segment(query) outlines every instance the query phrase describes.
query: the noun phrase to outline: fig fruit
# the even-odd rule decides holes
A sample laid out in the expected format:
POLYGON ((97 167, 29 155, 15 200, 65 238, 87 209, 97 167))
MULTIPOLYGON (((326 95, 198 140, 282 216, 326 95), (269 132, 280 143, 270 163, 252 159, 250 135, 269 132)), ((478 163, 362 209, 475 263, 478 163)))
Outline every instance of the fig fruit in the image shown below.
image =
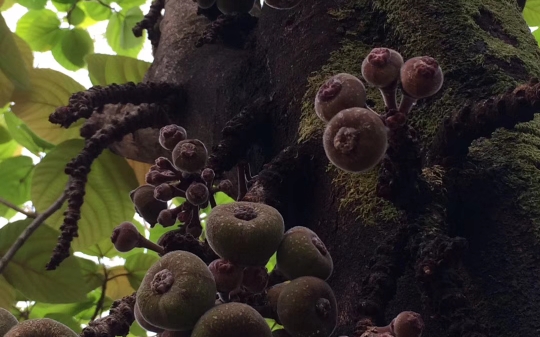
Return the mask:
POLYGON ((154 192, 155 186, 147 184, 140 186, 134 190, 130 192, 130 197, 133 203, 138 214, 147 222, 152 226, 156 224, 160 212, 167 208, 167 203, 163 201, 158 200, 154 198, 154 192))
POLYGON ((41 319, 33 319, 20 322, 9 330, 3 337, 78 337, 79 335, 65 325, 52 319, 45 318, 41 319))
POLYGON ((172 162, 176 169, 188 173, 196 173, 203 169, 206 164, 208 153, 205 145, 200 140, 194 139, 186 139, 177 144, 172 151, 172 162))
POLYGON ((329 252, 326 248, 324 244, 316 234, 307 227, 297 226, 290 229, 285 233, 283 238, 277 251, 277 268, 289 279, 294 279, 303 276, 314 276, 325 280, 329 278, 333 270, 333 262, 329 252))
POLYGON ((381 161, 385 154, 388 144, 388 133, 387 129, 379 115, 372 111, 364 108, 351 108, 339 112, 327 125, 323 135, 323 145, 327 157, 334 165, 343 170, 353 172, 364 172, 374 167, 381 161))
POLYGON ((206 237, 210 246, 218 256, 241 266, 264 266, 277 249, 283 236, 284 224, 281 214, 274 208, 264 204, 249 202, 235 202, 233 203, 219 205, 213 208, 207 219, 206 228, 206 237))
POLYGON ((366 102, 366 94, 364 84, 356 77, 350 74, 344 73, 340 73, 328 79, 319 89, 315 99, 315 111, 318 117, 325 122, 329 122, 333 117, 341 111, 349 108, 358 107, 364 107, 366 102))
POLYGON ((137 303, 135 303, 134 310, 134 317, 138 324, 144 329, 148 331, 155 332, 159 333, 164 331, 164 329, 159 328, 155 326, 154 326, 145 320, 141 313, 137 303))
POLYGON ((217 290, 213 275, 203 261, 195 255, 186 251, 172 251, 161 257, 147 272, 137 292, 136 299, 143 318, 152 325, 162 329, 176 331, 186 331, 192 329, 199 318, 214 305, 217 290))
POLYGON ((335 296, 329 285, 324 281, 318 278, 310 276, 303 276, 293 280, 285 286, 278 298, 277 311, 279 319, 285 330, 295 337, 327 337, 331 335, 335 329, 337 324, 337 305, 335 296))
POLYGON ((243 274, 243 268, 240 267, 234 264, 229 261, 222 259, 216 259, 207 266, 212 273, 214 277, 217 287, 217 291, 224 293, 228 293, 240 287, 242 282, 243 274))
POLYGON ((245 337, 272 337, 272 333, 264 318, 254 309, 248 305, 241 303, 231 302, 215 306, 206 312, 198 321, 193 330, 191 337, 236 337, 240 336, 245 337))
POLYGON ((4 336, 12 327, 18 324, 18 319, 7 310, 3 308, 0 308, 0 336, 4 336))

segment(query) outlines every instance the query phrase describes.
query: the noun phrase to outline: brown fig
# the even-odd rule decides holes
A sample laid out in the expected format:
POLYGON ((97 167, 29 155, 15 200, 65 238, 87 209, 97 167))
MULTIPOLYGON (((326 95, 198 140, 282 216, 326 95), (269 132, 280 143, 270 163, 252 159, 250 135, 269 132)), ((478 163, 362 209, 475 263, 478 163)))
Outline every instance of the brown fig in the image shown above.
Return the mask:
POLYGON ((329 78, 319 89, 315 99, 315 111, 318 117, 325 122, 329 122, 333 117, 341 111, 349 108, 358 107, 364 107, 366 100, 366 94, 364 85, 358 78, 350 74, 344 73, 340 73, 329 78))
POLYGON ((212 273, 214 277, 217 287, 217 291, 224 293, 228 293, 234 290, 239 288, 242 282, 243 274, 243 268, 238 266, 234 264, 229 261, 222 259, 216 259, 207 266, 212 273))
POLYGON ((203 169, 206 164, 208 153, 205 145, 200 140, 194 139, 186 139, 177 144, 172 151, 172 162, 176 169, 188 173, 196 173, 203 169))
POLYGON ((388 132, 379 115, 372 111, 364 108, 351 108, 339 112, 327 125, 323 135, 323 145, 327 157, 334 165, 343 170, 353 172, 363 172, 372 168, 380 162, 386 153, 388 138, 388 132))
POLYGON ((155 199, 154 192, 155 186, 147 184, 140 186, 134 190, 130 192, 130 196, 133 203, 137 212, 141 217, 152 226, 153 226, 157 223, 157 219, 161 211, 167 208, 167 204, 166 202, 155 199))
POLYGON ((3 337, 78 337, 79 335, 65 325, 52 319, 45 318, 41 319, 33 319, 20 322, 9 330, 3 337))
POLYGON ((424 327, 424 323, 420 314, 412 311, 404 311, 397 315, 391 323, 390 327, 392 331, 396 337, 421 337, 424 327))
POLYGON ((7 310, 3 308, 0 308, 0 336, 4 336, 12 327, 18 324, 18 319, 7 310))
POLYGON ((395 50, 387 48, 374 48, 366 57, 362 64, 362 75, 368 83, 378 88, 382 95, 386 106, 390 109, 397 109, 396 95, 397 85, 400 75, 400 69, 404 62, 402 56, 395 50))
POLYGON ((148 331, 155 332, 159 333, 164 331, 164 329, 159 328, 153 325, 146 321, 140 312, 140 310, 137 303, 135 303, 134 310, 134 317, 138 324, 144 329, 148 331))

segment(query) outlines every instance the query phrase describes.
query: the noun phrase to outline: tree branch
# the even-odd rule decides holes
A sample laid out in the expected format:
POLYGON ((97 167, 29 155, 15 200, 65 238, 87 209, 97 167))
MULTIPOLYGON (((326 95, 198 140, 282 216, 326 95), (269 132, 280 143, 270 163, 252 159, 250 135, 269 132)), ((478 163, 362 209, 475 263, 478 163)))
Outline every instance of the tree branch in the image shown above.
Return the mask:
POLYGON ((526 4, 526 0, 517 0, 517 3, 520 10, 523 11, 526 4))
POLYGON ((33 212, 25 211, 25 210, 6 200, 0 197, 0 204, 2 204, 16 211, 25 215, 29 218, 31 218, 35 219, 38 215, 37 213, 33 212))
POLYGON ((64 191, 64 193, 45 211, 37 216, 28 226, 21 234, 10 248, 6 253, 0 260, 0 275, 6 267, 9 262, 14 256, 16 253, 39 226, 43 224, 53 213, 60 209, 63 204, 67 199, 67 191, 64 191))

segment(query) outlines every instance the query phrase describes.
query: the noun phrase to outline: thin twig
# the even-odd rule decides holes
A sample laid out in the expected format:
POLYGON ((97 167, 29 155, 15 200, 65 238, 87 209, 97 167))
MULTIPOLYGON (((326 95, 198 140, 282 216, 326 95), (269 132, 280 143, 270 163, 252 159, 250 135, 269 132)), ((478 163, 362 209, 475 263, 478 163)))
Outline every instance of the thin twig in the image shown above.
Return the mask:
POLYGON ((6 200, 0 197, 0 204, 2 204, 16 211, 25 215, 29 218, 31 218, 35 219, 38 215, 38 214, 34 212, 30 212, 25 210, 6 200))
MULTIPOLYGON (((109 281, 108 277, 108 273, 106 267, 103 265, 104 279, 104 280, 102 284, 102 292, 99 299, 94 312, 91 319, 89 320, 91 321, 95 320, 101 311, 102 312, 107 286, 108 281, 109 281)), ((101 264, 101 260, 100 258, 100 262, 101 264)))
POLYGON ((0 275, 6 267, 9 262, 26 241, 40 225, 44 223, 52 214, 62 207, 63 203, 67 200, 67 191, 64 191, 62 195, 45 211, 37 216, 25 229, 9 249, 6 253, 0 260, 0 275))

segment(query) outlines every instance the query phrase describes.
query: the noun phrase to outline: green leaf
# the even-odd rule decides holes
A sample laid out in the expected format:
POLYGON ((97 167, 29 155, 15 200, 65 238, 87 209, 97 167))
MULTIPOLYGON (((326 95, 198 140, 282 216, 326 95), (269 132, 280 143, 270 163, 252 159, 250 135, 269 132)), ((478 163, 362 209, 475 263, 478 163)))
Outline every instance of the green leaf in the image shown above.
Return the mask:
POLYGON ((76 303, 62 304, 41 303, 37 303, 32 306, 29 317, 30 319, 41 318, 45 317, 48 313, 61 313, 69 315, 74 316, 85 310, 94 307, 95 299, 91 296, 87 294, 87 299, 76 303))
POLYGON ((17 35, 16 34, 12 34, 12 38, 13 37, 25 66, 26 66, 27 71, 29 71, 34 68, 33 67, 33 61, 34 59, 33 52, 28 44, 21 38, 17 35))
MULTIPOLYGON (((128 252, 118 252, 111 241, 110 236, 102 240, 98 243, 88 248, 81 251, 82 253, 93 256, 102 257, 107 257, 112 258, 118 256, 124 258, 138 253, 141 249, 134 249, 128 252)), ((133 219, 131 222, 137 227, 140 233, 144 236, 144 227, 138 222, 133 219)))
MULTIPOLYGON (((81 25, 85 22, 86 18, 86 14, 77 4, 70 13, 70 14, 71 15, 67 16, 67 20, 70 25, 77 26, 81 25)), ((95 21, 93 20, 89 19, 93 22, 95 21)))
POLYGON ((128 277, 127 275, 130 284, 134 289, 138 289, 146 273, 151 266, 160 259, 155 255, 145 254, 140 252, 130 256, 126 258, 126 261, 124 267, 129 272, 128 277))
POLYGON ((540 26, 540 0, 527 0, 522 14, 529 27, 533 27, 540 26))
POLYGON ((15 141, 13 139, 7 128, 2 125, 1 116, 0 119, 0 161, 4 159, 9 158, 15 155, 15 154, 20 148, 19 144, 15 141))
POLYGON ((9 131, 14 140, 19 144, 23 146, 28 150, 37 156, 41 152, 46 152, 54 147, 54 145, 42 139, 33 133, 27 125, 23 121, 16 117, 13 112, 10 111, 4 114, 6 124, 9 131))
POLYGON ((231 203, 235 202, 235 200, 226 194, 222 192, 216 192, 215 195, 216 204, 218 205, 231 203))
POLYGON ((29 78, 28 69, 25 65, 17 44, 14 38, 14 34, 9 29, 1 14, 0 17, 0 50, 3 50, 0 54, 0 69, 9 80, 14 84, 15 88, 22 90, 28 89, 29 85, 29 78))
POLYGON ((84 58, 88 54, 93 53, 94 46, 94 42, 86 30, 76 28, 69 30, 63 30, 61 36, 61 40, 52 50, 52 54, 56 61, 65 68, 72 71, 75 71, 86 66, 84 58))
POLYGON ((96 21, 101 21, 108 20, 112 14, 112 10, 108 7, 105 6, 94 0, 88 1, 81 1, 76 5, 81 8, 86 14, 88 16, 92 19, 96 21))
POLYGON ((78 258, 79 266, 80 264, 82 272, 85 280, 85 284, 92 290, 103 285, 104 277, 100 271, 100 267, 101 266, 90 260, 82 258, 78 258))
POLYGON ((16 297, 14 288, 10 285, 2 275, 0 275, 0 308, 9 308, 16 303, 16 297))
MULTIPOLYGON (((123 158, 105 150, 92 165, 86 186, 86 192, 79 222, 79 237, 74 239, 72 246, 76 251, 80 251, 110 237, 113 229, 119 224, 127 219, 133 218, 135 211, 129 196, 129 192, 137 187, 137 182, 132 170, 123 158)), ((31 194, 33 202, 38 212, 43 211, 60 196, 64 189, 68 178, 63 172, 66 164, 82 150, 84 140, 68 140, 50 151, 36 167, 36 172, 32 181, 31 194)), ((63 222, 63 213, 67 207, 67 202, 61 209, 53 214, 47 221, 52 228, 59 228, 63 222)))
POLYGON ((72 316, 68 314, 62 313, 47 313, 44 318, 47 318, 52 319, 61 323, 62 323, 70 328, 74 331, 80 331, 81 329, 81 324, 79 324, 77 320, 72 316))
POLYGON ((137 321, 134 321, 132 325, 130 327, 130 335, 127 336, 130 337, 128 336, 146 337, 147 335, 147 334, 146 330, 141 327, 138 323, 137 321))
POLYGON ((0 11, 5 11, 11 8, 17 1, 15 0, 6 0, 4 1, 0 0, 0 11))
POLYGON ((122 7, 122 9, 128 10, 134 7, 139 7, 147 2, 145 1, 147 0, 117 0, 116 3, 122 7))
MULTIPOLYGON (((41 225, 17 252, 2 274, 10 284, 31 300, 52 303, 69 303, 84 300, 89 290, 85 284, 78 261, 72 256, 63 261, 61 268, 53 271, 47 271, 45 267, 56 244, 59 232, 45 225, 41 225)), ((30 223, 32 219, 27 219, 11 223, 0 229, 0 255, 4 255, 11 245, 30 223)))
POLYGON ((128 277, 129 272, 125 268, 124 266, 117 266, 111 268, 107 270, 108 280, 106 288, 106 296, 114 300, 122 298, 122 297, 131 295, 135 290, 130 284, 128 277))
MULTIPOLYGON (((30 184, 32 173, 34 166, 31 157, 21 156, 6 159, 0 162, 0 183, 0 196, 14 204, 19 206, 30 199, 30 184)), ((5 206, 0 204, 0 215, 4 216, 9 209, 5 206)))
POLYGON ((0 106, 3 106, 10 102, 11 102, 11 98, 15 88, 13 84, 5 74, 1 71, 0 72, 0 106))
POLYGON ((92 54, 85 57, 88 64, 89 75, 93 85, 107 85, 115 83, 121 83, 132 82, 137 83, 142 82, 144 76, 151 64, 147 62, 124 56, 116 55, 92 54))
POLYGON ((128 10, 124 10, 112 14, 107 27, 105 35, 108 43, 116 54, 133 57, 137 57, 144 44, 144 35, 142 38, 138 38, 133 35, 132 29, 135 25, 135 24, 143 19, 143 14, 139 7, 135 7, 128 10))
POLYGON ((66 3, 64 3, 60 1, 56 1, 52 0, 51 2, 58 12, 67 12, 72 8, 72 4, 66 3))
POLYGON ((40 10, 29 10, 26 14, 21 17, 17 23, 16 34, 26 41, 34 51, 39 51, 44 52, 52 49, 52 48, 58 41, 60 33, 60 21, 55 12, 47 9, 42 9, 40 10))
POLYGON ((47 1, 48 0, 18 0, 18 3, 23 6, 29 9, 33 9, 37 10, 42 9, 44 8, 47 1))
POLYGON ((67 139, 80 138, 79 131, 79 126, 82 122, 74 124, 68 129, 64 129, 49 122, 48 117, 57 107, 67 105, 70 97, 73 93, 85 90, 85 88, 70 77, 60 72, 50 69, 33 69, 30 73, 31 90, 27 91, 16 91, 13 96, 15 104, 12 109, 16 116, 25 122, 28 127, 40 137, 53 144, 57 144, 62 142, 67 139))

